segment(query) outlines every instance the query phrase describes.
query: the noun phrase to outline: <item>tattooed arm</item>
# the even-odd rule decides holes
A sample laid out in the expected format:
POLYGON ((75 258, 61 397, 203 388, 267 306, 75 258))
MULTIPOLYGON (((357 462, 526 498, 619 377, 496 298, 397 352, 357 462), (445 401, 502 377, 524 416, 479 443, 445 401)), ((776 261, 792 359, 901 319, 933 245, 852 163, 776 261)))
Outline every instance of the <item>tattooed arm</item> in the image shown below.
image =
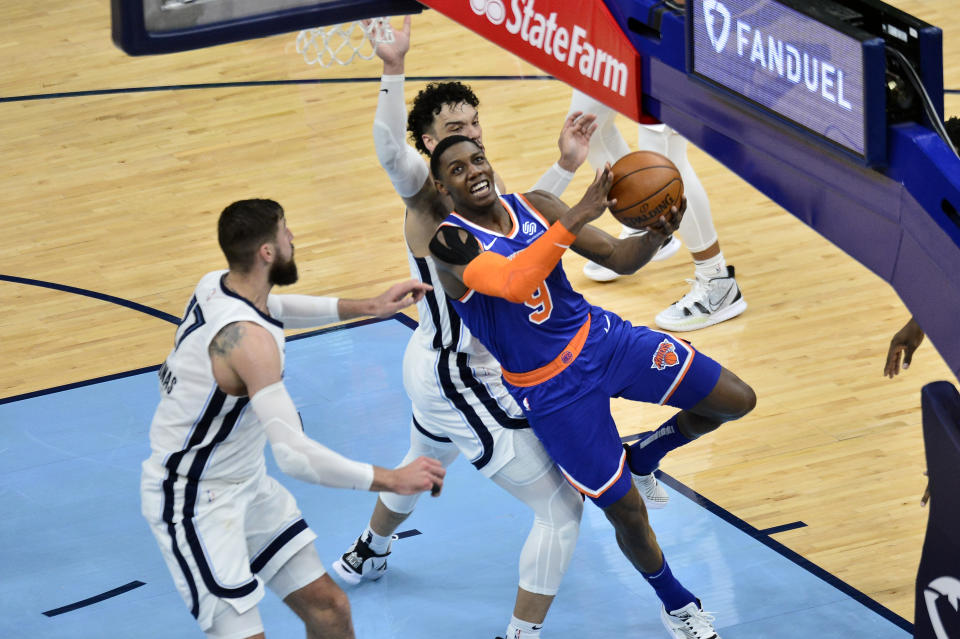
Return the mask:
POLYGON ((221 389, 231 395, 249 395, 252 409, 264 427, 278 466, 285 473, 300 480, 340 488, 380 491, 385 490, 402 494, 412 494, 431 489, 439 495, 445 471, 441 463, 433 459, 421 457, 398 469, 388 469, 348 459, 308 437, 304 432, 298 412, 283 383, 280 353, 274 339, 264 327, 251 322, 236 322, 223 327, 208 348, 216 382, 221 389))
POLYGON ((273 338, 266 329, 252 322, 234 322, 223 327, 211 342, 208 351, 210 355, 214 376, 219 387, 225 392, 231 395, 247 395, 252 396, 261 389, 281 380, 282 374, 279 351, 273 338))

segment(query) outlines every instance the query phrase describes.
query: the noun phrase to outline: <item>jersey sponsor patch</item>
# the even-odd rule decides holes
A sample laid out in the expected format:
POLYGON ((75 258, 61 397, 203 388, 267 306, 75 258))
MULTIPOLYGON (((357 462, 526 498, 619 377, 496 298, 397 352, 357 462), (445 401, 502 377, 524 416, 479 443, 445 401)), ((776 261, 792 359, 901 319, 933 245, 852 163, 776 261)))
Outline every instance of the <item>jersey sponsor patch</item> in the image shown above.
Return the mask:
POLYGON ((669 367, 675 366, 679 364, 679 357, 676 352, 676 347, 671 341, 664 339, 658 346, 656 351, 652 359, 652 363, 651 367, 661 371, 669 367))

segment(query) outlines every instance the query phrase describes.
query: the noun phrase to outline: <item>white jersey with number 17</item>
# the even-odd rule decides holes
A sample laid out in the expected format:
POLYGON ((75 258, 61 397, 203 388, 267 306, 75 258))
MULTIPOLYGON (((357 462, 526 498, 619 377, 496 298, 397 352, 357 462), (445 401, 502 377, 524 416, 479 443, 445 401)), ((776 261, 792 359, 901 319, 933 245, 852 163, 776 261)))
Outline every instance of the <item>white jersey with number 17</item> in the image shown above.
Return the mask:
POLYGON ((159 371, 160 400, 150 428, 151 456, 144 465, 174 481, 176 475, 194 481, 209 479, 240 481, 252 477, 264 466, 265 431, 249 405, 249 398, 228 395, 217 386, 208 349, 210 344, 223 327, 233 322, 250 322, 263 326, 275 339, 283 364, 284 350, 283 323, 261 312, 247 300, 227 288, 224 282, 227 270, 210 272, 199 281, 176 333, 173 348, 159 371))

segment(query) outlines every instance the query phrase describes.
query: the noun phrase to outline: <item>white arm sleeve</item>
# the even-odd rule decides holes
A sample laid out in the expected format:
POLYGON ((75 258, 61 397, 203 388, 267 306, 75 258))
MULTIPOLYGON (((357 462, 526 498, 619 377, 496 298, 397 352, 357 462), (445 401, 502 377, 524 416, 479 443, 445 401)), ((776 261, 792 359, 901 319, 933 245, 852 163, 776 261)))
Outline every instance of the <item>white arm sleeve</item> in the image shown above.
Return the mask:
POLYGON ((530 190, 540 190, 548 192, 558 197, 561 196, 564 191, 574 177, 574 173, 566 170, 554 163, 530 190))
POLYGON ((276 295, 268 295, 267 305, 271 316, 283 322, 285 328, 305 328, 321 326, 339 321, 338 302, 340 298, 332 297, 322 297, 292 294, 276 295))
POLYGON ((381 165, 386 171, 398 194, 402 197, 411 197, 419 192, 429 176, 427 165, 414 148, 407 144, 404 139, 406 114, 404 99, 404 75, 399 75, 382 75, 373 132, 376 154, 381 165))
POLYGON ((251 406, 264 427, 278 466, 286 474, 303 481, 338 488, 370 490, 374 476, 373 465, 348 459, 304 435, 296 408, 282 381, 261 389, 251 399, 251 406))

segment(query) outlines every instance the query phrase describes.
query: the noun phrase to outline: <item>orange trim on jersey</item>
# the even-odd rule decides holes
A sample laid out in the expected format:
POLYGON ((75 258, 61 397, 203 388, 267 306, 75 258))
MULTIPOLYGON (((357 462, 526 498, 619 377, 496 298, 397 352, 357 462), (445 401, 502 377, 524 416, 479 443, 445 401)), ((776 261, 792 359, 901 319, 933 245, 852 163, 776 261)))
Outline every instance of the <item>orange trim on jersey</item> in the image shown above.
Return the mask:
POLYGON ((526 206, 530 213, 538 217, 545 227, 549 228, 551 224, 525 197, 522 193, 517 193, 516 196, 524 202, 526 206))
POLYGON ((599 497, 616 484, 622 475, 624 470, 626 458, 626 452, 624 451, 621 456, 617 473, 601 487, 597 491, 593 491, 572 477, 562 466, 558 466, 564 476, 573 487, 583 494, 594 499, 599 497))
POLYGON ((513 373, 502 368, 502 374, 505 380, 516 387, 528 387, 537 385, 546 381, 561 373, 566 368, 578 357, 587 338, 591 322, 590 315, 574 336, 555 359, 543 366, 534 370, 522 373, 513 373))
POLYGON ((504 204, 512 223, 512 229, 505 235, 493 230, 477 224, 473 222, 454 211, 452 211, 450 215, 465 223, 469 226, 488 234, 494 235, 498 237, 504 237, 510 239, 515 237, 518 232, 520 227, 518 218, 516 214, 506 201, 500 195, 499 197, 502 204, 504 204))
POLYGON ((510 239, 514 239, 519 232, 520 228, 519 218, 510 203, 501 195, 499 195, 499 200, 506 210, 511 219, 513 226, 509 233, 505 234, 503 237, 510 239))

